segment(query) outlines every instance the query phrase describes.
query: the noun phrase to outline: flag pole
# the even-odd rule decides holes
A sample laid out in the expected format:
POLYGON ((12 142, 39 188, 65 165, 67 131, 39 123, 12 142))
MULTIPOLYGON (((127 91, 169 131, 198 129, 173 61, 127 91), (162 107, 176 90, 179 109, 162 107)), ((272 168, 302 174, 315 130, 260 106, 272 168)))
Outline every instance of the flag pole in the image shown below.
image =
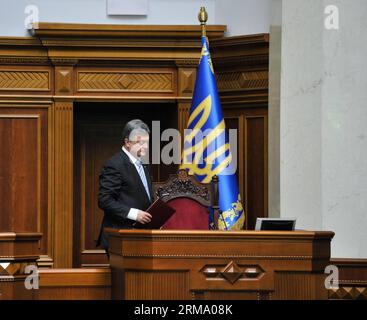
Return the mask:
POLYGON ((202 36, 206 37, 206 23, 208 19, 208 15, 205 9, 205 7, 201 7, 200 10, 198 17, 200 24, 201 24, 202 36))
MULTIPOLYGON (((211 206, 213 211, 214 219, 214 228, 218 230, 218 223, 219 217, 220 215, 222 219, 225 226, 225 229, 228 230, 225 219, 222 215, 219 205, 218 190, 218 183, 219 179, 217 175, 214 175, 211 182, 212 201, 211 206)), ((205 9, 205 7, 201 7, 198 16, 199 21, 201 25, 202 37, 206 37, 206 23, 208 19, 208 15, 205 9)))

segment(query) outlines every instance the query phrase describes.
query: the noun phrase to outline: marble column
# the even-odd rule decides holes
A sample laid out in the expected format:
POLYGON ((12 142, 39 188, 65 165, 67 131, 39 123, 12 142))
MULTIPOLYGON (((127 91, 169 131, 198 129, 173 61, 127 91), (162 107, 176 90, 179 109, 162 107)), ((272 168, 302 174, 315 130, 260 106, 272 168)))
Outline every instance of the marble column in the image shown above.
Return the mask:
MULTIPOLYGON (((274 216, 297 217, 297 227, 301 229, 333 230, 336 234, 332 244, 332 256, 346 258, 367 258, 367 252, 367 151, 367 43, 364 39, 367 31, 367 2, 363 0, 320 0, 316 1, 282 0, 281 5, 282 18, 281 29, 280 50, 271 51, 270 62, 277 61, 276 54, 281 55, 280 68, 280 76, 270 83, 269 133, 279 135, 270 141, 269 151, 279 149, 279 165, 274 165, 268 182, 274 187, 269 189, 269 204, 273 206, 274 216), (324 11, 331 4, 339 10, 339 28, 330 30, 325 27, 325 22, 330 14, 324 11), (280 80, 279 111, 276 102, 276 79, 280 80), (277 214, 277 191, 279 195, 279 214, 277 214)), ((276 151, 269 153, 269 162, 276 158, 276 151)), ((276 70, 276 65, 269 70, 276 70)))
POLYGON ((282 10, 282 0, 273 0, 271 4, 271 11, 273 14, 271 18, 270 25, 269 65, 269 88, 268 133, 268 186, 269 190, 268 209, 268 216, 272 218, 278 218, 280 215, 280 106, 281 62, 282 10))

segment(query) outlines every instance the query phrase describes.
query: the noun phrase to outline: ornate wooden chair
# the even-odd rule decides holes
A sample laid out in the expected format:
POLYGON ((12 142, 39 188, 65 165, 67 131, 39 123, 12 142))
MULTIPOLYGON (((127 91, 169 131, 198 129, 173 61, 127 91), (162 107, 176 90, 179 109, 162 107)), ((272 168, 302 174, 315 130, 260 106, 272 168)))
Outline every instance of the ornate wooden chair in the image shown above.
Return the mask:
POLYGON ((217 224, 218 200, 218 178, 215 176, 210 184, 200 183, 194 176, 190 176, 185 170, 179 170, 177 174, 171 174, 167 181, 160 183, 154 183, 153 187, 155 197, 161 198, 177 211, 172 216, 164 225, 162 229, 206 230, 216 228, 217 224), (214 210, 214 225, 209 228, 209 210, 214 210))

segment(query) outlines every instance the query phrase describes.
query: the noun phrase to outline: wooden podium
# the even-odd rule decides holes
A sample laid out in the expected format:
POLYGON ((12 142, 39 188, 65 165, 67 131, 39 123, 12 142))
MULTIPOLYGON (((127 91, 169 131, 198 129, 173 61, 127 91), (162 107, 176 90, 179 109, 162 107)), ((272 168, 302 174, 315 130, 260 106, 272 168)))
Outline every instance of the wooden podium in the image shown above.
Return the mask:
POLYGON ((324 284, 326 276, 324 272, 326 266, 330 264, 330 243, 335 233, 330 232, 292 231, 294 232, 258 231, 226 232, 220 231, 178 231, 144 230, 121 230, 107 229, 110 238, 110 261, 112 272, 112 299, 168 299, 234 299, 327 299, 327 290, 324 284))

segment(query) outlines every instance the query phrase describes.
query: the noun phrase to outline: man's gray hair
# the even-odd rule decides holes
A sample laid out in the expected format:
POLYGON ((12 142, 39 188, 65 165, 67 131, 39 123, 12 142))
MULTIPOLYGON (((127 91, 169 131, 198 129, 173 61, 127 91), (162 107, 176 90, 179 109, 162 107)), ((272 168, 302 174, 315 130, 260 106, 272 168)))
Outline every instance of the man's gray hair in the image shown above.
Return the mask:
POLYGON ((142 120, 138 119, 134 119, 134 120, 129 121, 125 126, 122 133, 122 139, 124 143, 126 138, 127 139, 131 141, 134 137, 140 134, 141 135, 145 134, 149 135, 150 133, 149 127, 142 120))

